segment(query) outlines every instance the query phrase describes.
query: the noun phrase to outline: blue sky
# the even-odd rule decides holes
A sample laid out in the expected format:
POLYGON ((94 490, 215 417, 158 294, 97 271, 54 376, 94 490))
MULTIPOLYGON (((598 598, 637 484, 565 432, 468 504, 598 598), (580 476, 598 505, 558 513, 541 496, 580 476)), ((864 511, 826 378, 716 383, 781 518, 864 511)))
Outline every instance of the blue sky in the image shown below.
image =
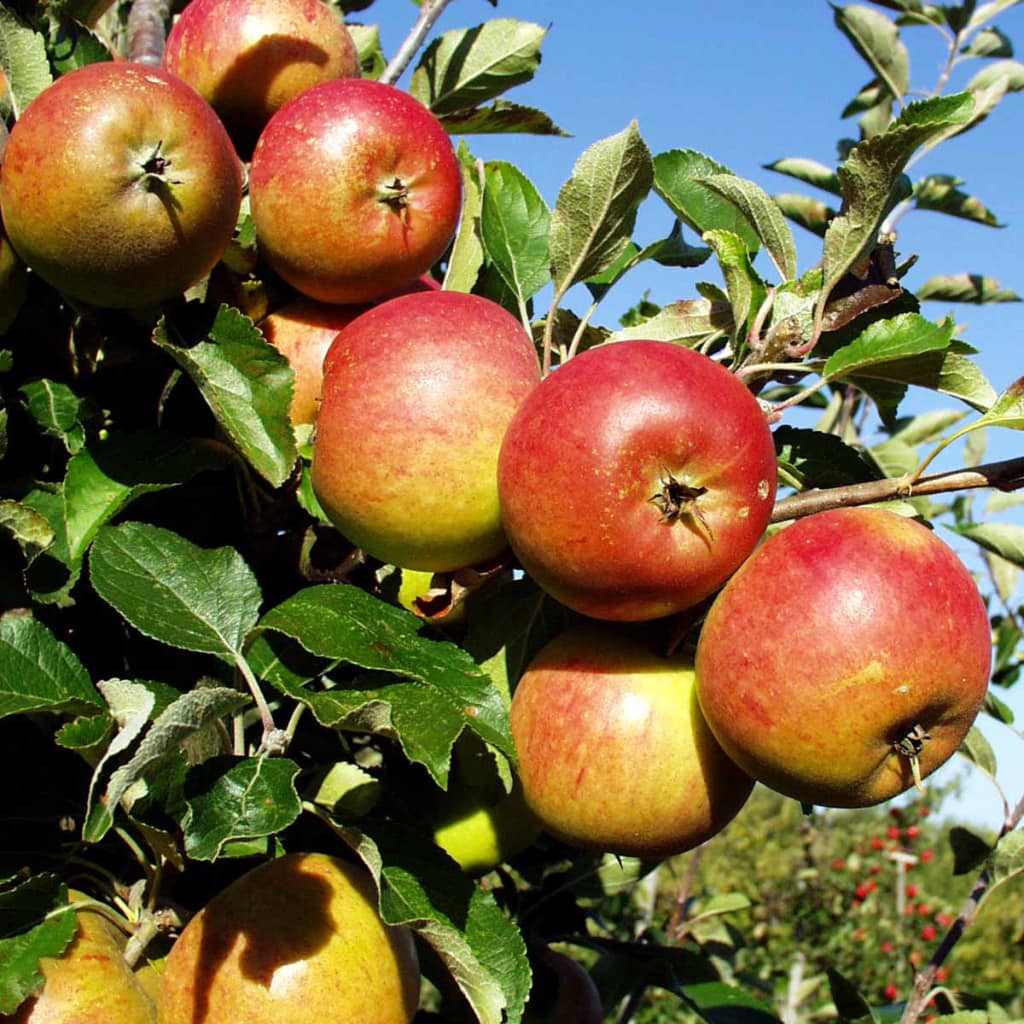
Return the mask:
MULTIPOLYGON (((439 21, 439 31, 472 26, 493 17, 513 17, 550 27, 536 79, 508 93, 508 99, 542 109, 574 137, 566 139, 476 136, 467 140, 478 157, 512 161, 529 176, 551 206, 584 148, 636 121, 652 153, 675 148, 698 149, 770 191, 813 191, 762 166, 782 157, 800 156, 834 164, 837 138, 856 136, 856 122, 840 120, 842 108, 871 77, 869 69, 833 24, 831 7, 823 0, 800 0, 770 5, 752 0, 719 0, 711 4, 682 0, 557 0, 502 0, 496 9, 482 0, 455 0, 439 21)), ((1024 295, 1024 199, 1020 167, 1024 134, 1024 94, 1009 95, 984 125, 938 149, 917 165, 915 173, 953 173, 967 182, 963 189, 980 199, 1007 227, 994 229, 932 213, 915 212, 902 221, 897 251, 921 257, 906 282, 910 288, 939 273, 985 273, 1024 295)), ((983 349, 978 361, 998 391, 1024 373, 1021 342, 1024 304, 956 308, 957 321, 968 325, 966 338, 983 349)), ((654 268, 633 275, 611 294, 595 320, 610 325, 647 290, 658 304, 694 296, 697 280, 718 278, 710 263, 695 272, 654 268)), ((933 29, 907 29, 912 87, 927 92, 934 88, 945 58, 944 42, 933 29)), ((386 54, 393 54, 414 20, 417 8, 407 0, 379 0, 358 19, 379 25, 386 54)), ((971 770, 955 813, 980 825, 996 828, 1003 814, 993 786, 971 770)), ((1024 774, 1024 741, 987 722, 982 729, 996 748, 1002 777, 1016 801, 1024 774)), ((664 237, 673 222, 667 208, 654 196, 642 207, 635 236, 641 244, 664 237)), ((1020 432, 989 431, 989 458, 1008 458, 1024 451, 1020 432)), ((994 22, 1024 51, 1024 6, 1004 12, 994 22)), ((794 227, 802 270, 820 258, 820 240, 794 227)), ((982 64, 974 60, 954 71, 950 86, 961 87, 982 64)), ((1024 724, 1024 682, 1011 693, 1008 701, 1024 724)), ((916 399, 919 411, 956 404, 925 394, 916 399)), ((937 318, 949 311, 940 304, 927 304, 923 312, 937 318)), ((962 769, 959 758, 945 774, 962 769)))

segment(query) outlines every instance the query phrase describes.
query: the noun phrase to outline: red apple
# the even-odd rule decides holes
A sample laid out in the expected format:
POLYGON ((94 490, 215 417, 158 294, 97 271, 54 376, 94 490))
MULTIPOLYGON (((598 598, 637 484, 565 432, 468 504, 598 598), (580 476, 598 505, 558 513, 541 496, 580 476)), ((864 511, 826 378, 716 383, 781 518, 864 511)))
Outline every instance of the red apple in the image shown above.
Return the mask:
POLYGON ((754 783, 726 757, 704 722, 697 703, 693 666, 684 656, 664 657, 633 637, 610 628, 587 623, 559 636, 538 653, 520 680, 511 705, 511 725, 526 802, 549 832, 572 845, 625 855, 667 857, 695 847, 724 828, 749 797, 754 783))
POLYGON ((260 247, 270 265, 290 284, 312 298, 335 303, 358 303, 373 300, 410 284, 442 255, 457 226, 461 205, 461 171, 452 145, 441 123, 416 99, 395 87, 364 79, 339 79, 314 87, 284 106, 268 123, 255 147, 250 174, 251 211, 260 247))
POLYGON ((364 868, 321 854, 289 854, 253 869, 218 894, 186 926, 167 957, 160 983, 159 1024, 302 1024, 312 1021, 372 1021, 376 1024, 409 1024, 417 1009, 420 973, 412 935, 404 928, 388 928, 379 915, 374 885, 364 868))
POLYGON ((924 526, 883 509, 853 508, 818 513, 775 533, 730 580, 715 601, 700 634, 696 659, 699 695, 705 717, 725 750, 751 775, 780 792, 809 803, 844 807, 867 806, 887 800, 914 784, 914 762, 923 778, 953 755, 981 707, 988 681, 992 650, 987 611, 970 573, 950 548, 924 526))
POLYGON ((322 398, 313 445, 312 484, 325 513, 348 539, 374 557, 405 568, 441 572, 484 561, 502 552, 506 545, 498 508, 496 468, 501 439, 516 409, 538 383, 540 374, 534 344, 521 323, 498 305, 482 297, 442 291, 424 291, 389 300, 363 314, 338 335, 325 360, 322 398))
POLYGON ((219 260, 234 232, 241 201, 242 169, 225 130, 208 104, 183 82, 161 70, 125 62, 91 64, 64 75, 36 97, 13 127, 0 172, 0 202, 6 232, 16 252, 40 277, 73 298, 101 306, 130 308, 154 304, 177 295, 207 274, 219 260))
POLYGON ((567 955, 548 948, 543 951, 535 968, 533 982, 523 1018, 523 1024, 602 1024, 604 1014, 598 990, 591 976, 581 964, 567 955))
POLYGON ((340 331, 368 308, 364 305, 337 305, 321 303, 305 298, 298 298, 275 311, 260 322, 259 326, 266 339, 288 359, 295 376, 295 386, 290 412, 292 426, 314 424, 318 412, 323 376, 323 362, 328 349, 340 331))
POLYGON ((342 19, 323 0, 191 0, 174 22, 168 34, 163 59, 164 68, 192 85, 213 107, 245 154, 250 152, 260 131, 282 105, 317 84, 339 78, 360 76, 359 54, 342 19))
POLYGON ((509 427, 500 455, 499 480, 502 514, 510 544, 529 575, 555 598, 577 611, 600 619, 639 620, 665 616, 696 604, 720 586, 756 546, 769 520, 776 488, 776 458, 771 433, 756 399, 733 374, 706 356, 670 343, 640 340, 610 344, 585 352, 554 371, 523 405, 509 427))

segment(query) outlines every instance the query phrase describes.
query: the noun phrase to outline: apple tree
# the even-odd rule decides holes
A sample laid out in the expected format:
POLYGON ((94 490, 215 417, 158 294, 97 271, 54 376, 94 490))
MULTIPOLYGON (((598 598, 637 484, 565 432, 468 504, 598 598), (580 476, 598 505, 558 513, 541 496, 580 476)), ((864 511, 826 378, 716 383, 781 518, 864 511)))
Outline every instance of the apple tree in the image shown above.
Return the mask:
MULTIPOLYGON (((0 1016, 29 1013, 53 963, 69 963, 85 907, 117 925, 129 967, 178 970, 204 911, 264 862, 324 853, 364 878, 374 915, 409 939, 401 983, 420 997, 395 1018, 442 1021, 642 1020, 663 1012, 706 1021, 919 1020, 932 1002, 956 1021, 999 1024, 1022 1009, 947 973, 977 922, 1024 871, 1024 796, 974 724, 980 713, 1014 729, 1005 695, 1022 664, 1024 528, 1008 520, 1024 483, 1024 457, 985 461, 983 436, 1024 428, 1024 381, 989 381, 956 317, 929 307, 1018 300, 980 267, 958 271, 919 253, 933 275, 911 290, 898 227, 920 210, 990 225, 997 219, 951 170, 919 176, 917 162, 957 139, 971 145, 1024 83, 1001 19, 1014 0, 936 6, 905 0, 834 6, 832 20, 871 72, 845 112, 858 126, 832 165, 802 156, 775 160, 761 185, 693 148, 651 152, 636 120, 584 148, 557 195, 543 196, 528 168, 486 155, 497 134, 565 135, 550 115, 515 100, 515 88, 539 74, 546 29, 506 11, 462 29, 438 24, 451 0, 422 0, 396 53, 383 52, 373 13, 393 0, 340 0, 322 34, 290 44, 280 26, 251 46, 231 34, 257 0, 192 1, 10 0, 0 8, 3 138, 0 256, 0 722, 5 770, 0 886, 0 1016), (693 915, 650 895, 673 865, 686 873, 679 893, 766 798, 785 808, 770 820, 848 871, 854 854, 828 845, 837 803, 870 804, 929 785, 928 773, 956 750, 1004 787, 1005 816, 989 836, 954 827, 943 860, 971 885, 929 874, 933 913, 891 981, 821 936, 803 920, 823 903, 776 900, 777 876, 731 881, 693 915), (873 583, 836 587, 828 598, 874 630, 801 629, 811 572, 791 548, 763 587, 711 615, 748 566, 810 525, 823 557, 865 531, 874 539, 855 553, 873 583), (812 786, 771 798, 743 739, 785 728, 776 747, 800 759, 810 730, 833 737, 812 767, 859 772, 866 751, 841 719, 870 721, 880 770, 899 782, 855 801, 812 786), (718 723, 701 711, 701 663, 727 666, 740 648, 751 673, 780 636, 774 665, 827 666, 830 674, 784 728, 771 705, 777 681, 756 679, 718 723), (758 899, 790 916, 783 970, 813 958, 819 1003, 810 1011, 789 987, 746 985, 736 941, 756 942, 758 899), (185 94, 218 139, 217 154, 195 151, 204 134, 152 99, 130 103, 136 81, 185 94), (892 653, 965 654, 959 703, 892 653), (921 29, 939 33, 948 59, 932 89, 912 89, 909 57, 921 29), (516 734, 512 712, 520 681, 569 650, 529 714, 538 743, 516 734), (327 81, 300 75, 287 98, 272 91, 315 50, 338 46, 327 81), (223 66, 191 60, 185 15, 218 39, 223 66), (656 304, 639 284, 653 265, 670 271, 676 292, 656 304), (901 557, 928 544, 944 548, 942 573, 901 557), (636 229, 641 206, 663 225, 653 240, 636 229), (947 88, 952 67, 977 68, 962 92, 947 88), (611 292, 631 296, 624 317, 606 314, 611 292), (614 684, 595 700, 599 656, 614 684), (905 618, 914 581, 930 592, 905 618), (194 204, 214 204, 192 238, 194 204), (684 824, 663 837, 667 806, 684 824), (801 190, 769 194, 781 174, 801 190)), ((267 993, 331 931, 305 896, 220 933, 249 936, 267 993), (273 940, 288 909, 292 949, 273 940)), ((215 984, 224 955, 195 956, 178 992, 215 984)), ((344 1007, 310 997, 308 1016, 344 1020, 344 1007)), ((157 998, 162 1024, 200 1018, 157 998)), ((841 812, 867 830, 887 811, 841 812)))

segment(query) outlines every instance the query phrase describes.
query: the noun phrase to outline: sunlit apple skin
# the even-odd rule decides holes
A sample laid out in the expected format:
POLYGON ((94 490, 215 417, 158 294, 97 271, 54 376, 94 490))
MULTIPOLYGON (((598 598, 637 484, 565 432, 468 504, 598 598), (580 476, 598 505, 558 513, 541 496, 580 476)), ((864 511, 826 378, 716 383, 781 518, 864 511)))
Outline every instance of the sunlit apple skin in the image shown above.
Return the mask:
POLYGON ((316 86, 281 108, 261 134, 253 155, 250 177, 251 211, 262 254, 281 276, 304 295, 330 303, 362 303, 402 288, 427 271, 443 253, 457 226, 461 205, 461 175, 454 149, 441 123, 409 93, 373 80, 338 79, 316 86))
POLYGON ((91 64, 64 75, 36 97, 13 126, 0 173, 0 202, 6 232, 17 253, 39 276, 70 297, 99 306, 130 308, 154 304, 178 295, 213 269, 233 235, 241 202, 242 168, 225 130, 208 104, 183 82, 159 69, 119 61, 91 64))
POLYGON ((697 703, 693 665, 682 656, 667 658, 613 628, 589 624, 564 633, 544 647, 521 678, 511 704, 511 727, 526 802, 550 833, 575 846, 625 855, 658 858, 679 854, 707 840, 731 822, 750 794, 754 783, 724 755, 704 721, 697 703))
POLYGON ((911 759, 896 752, 895 745, 919 725, 926 736, 918 759, 923 778, 953 755, 984 702, 992 655, 990 626, 985 606, 970 573, 952 550, 925 526, 884 509, 852 508, 824 512, 802 519, 771 537, 732 578, 716 599, 701 631, 696 658, 699 696, 705 717, 721 744, 746 771, 775 790, 812 804, 842 807, 873 806, 913 786, 911 759))
POLYGON ((361 868, 321 854, 290 854, 250 871, 218 895, 188 923, 168 955, 161 980, 158 1024, 308 1024, 311 1020, 327 1024, 409 1024, 416 1010, 419 992, 419 967, 410 931, 386 927, 378 914, 375 892, 369 875, 361 868))
POLYGON ((245 155, 250 154, 260 131, 279 108, 311 87, 337 78, 359 76, 361 71, 358 52, 342 20, 323 0, 191 0, 173 23, 167 37, 162 66, 186 81, 211 104, 245 155))
POLYGON ((155 1024, 157 1017, 155 1003, 133 974, 122 954, 123 938, 114 926, 97 912, 84 909, 77 911, 78 933, 61 958, 44 958, 40 964, 45 981, 42 993, 21 1004, 12 1016, 3 1018, 13 1024, 155 1024))
POLYGON ((534 983, 523 1017, 523 1024, 600 1024, 604 1019, 604 1013, 597 988, 590 975, 582 965, 567 955, 547 948, 541 958, 541 969, 551 972, 545 980, 555 985, 554 993, 539 990, 539 971, 534 972, 534 983))
POLYGON ((322 399, 314 437, 311 476, 313 488, 326 515, 349 540, 375 558, 408 569, 442 572, 481 562, 500 554, 506 546, 498 505, 496 467, 502 435, 519 405, 538 384, 540 373, 534 345, 521 323, 490 299, 460 293, 437 291, 401 296, 372 308, 339 334, 325 360, 322 399))
POLYGON ((717 589, 751 552, 767 527, 776 488, 776 462, 772 436, 756 399, 732 373, 702 354, 665 342, 638 340, 609 344, 580 354, 552 373, 523 404, 508 429, 500 454, 499 487, 502 515, 511 546, 529 575, 556 599, 585 615, 607 620, 643 620, 665 616, 694 605, 717 589), (693 511, 669 516, 661 499, 670 478, 691 489, 693 511))
POLYGON ((338 305, 321 303, 305 298, 299 298, 276 310, 259 323, 260 329, 268 341, 272 344, 287 358, 295 376, 295 385, 290 411, 292 426, 313 425, 317 416, 323 378, 323 361, 330 346, 340 331, 368 308, 364 305, 338 305))

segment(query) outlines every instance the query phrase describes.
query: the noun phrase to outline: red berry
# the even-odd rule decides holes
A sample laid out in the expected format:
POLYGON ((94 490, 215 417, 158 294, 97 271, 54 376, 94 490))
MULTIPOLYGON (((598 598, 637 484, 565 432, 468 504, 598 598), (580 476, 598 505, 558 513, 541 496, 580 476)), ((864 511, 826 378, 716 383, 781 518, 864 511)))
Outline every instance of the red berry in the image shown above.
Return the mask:
POLYGON ((870 894, 870 890, 866 884, 859 884, 855 890, 855 899, 862 901, 870 894))
POLYGON ((923 819, 928 817, 931 809, 927 806, 923 805, 919 808, 918 813, 919 817, 923 819))
POLYGON ((919 965, 922 959, 922 955, 919 951, 915 950, 909 954, 908 959, 911 964, 915 966, 919 965))
POLYGON ((891 983, 884 988, 884 997, 890 1002, 894 1001, 898 995, 898 989, 896 985, 891 983))
POLYGON ((905 836, 909 839, 915 839, 919 836, 920 832, 919 828, 915 825, 909 825, 905 831, 905 836))
POLYGON ((882 850, 884 847, 884 841, 879 837, 873 837, 870 841, 871 848, 874 850, 882 850))
POLYGON ((929 942, 935 939, 937 935, 937 931, 934 925, 929 924, 922 928, 921 935, 922 940, 929 942))
POLYGON ((878 887, 877 881, 872 878, 866 884, 867 891, 870 893, 876 891, 878 887))
POLYGON ((923 917, 931 916, 933 911, 931 907, 927 904, 923 903, 919 905, 918 910, 919 915, 923 917))
POLYGON ((949 973, 947 969, 943 968, 938 968, 936 971, 935 977, 937 981, 945 981, 948 977, 949 973))
POLYGON ((840 858, 835 858, 832 863, 833 870, 839 871, 844 870, 846 865, 844 860, 840 858))
POLYGON ((938 913, 935 917, 936 922, 942 927, 947 928, 953 924, 953 917, 946 913, 938 913))
POLYGON ((878 875, 882 870, 880 865, 871 865, 869 868, 869 873, 872 875, 878 875))
POLYGON ((900 829, 896 826, 892 826, 887 830, 887 835, 890 840, 899 840, 901 833, 900 829))
POLYGON ((933 860, 934 856, 934 851, 930 849, 926 849, 920 854, 920 858, 923 863, 927 863, 933 860))
POLYGON ((917 906, 914 904, 907 904, 904 909, 905 916, 913 916, 917 914, 917 906))
POLYGON ((880 951, 885 954, 891 954, 894 950, 894 946, 892 942, 887 940, 882 942, 880 946, 880 951))
POLYGON ((906 886, 906 896, 912 899, 916 897, 918 893, 918 887, 914 884, 910 884, 906 886))

